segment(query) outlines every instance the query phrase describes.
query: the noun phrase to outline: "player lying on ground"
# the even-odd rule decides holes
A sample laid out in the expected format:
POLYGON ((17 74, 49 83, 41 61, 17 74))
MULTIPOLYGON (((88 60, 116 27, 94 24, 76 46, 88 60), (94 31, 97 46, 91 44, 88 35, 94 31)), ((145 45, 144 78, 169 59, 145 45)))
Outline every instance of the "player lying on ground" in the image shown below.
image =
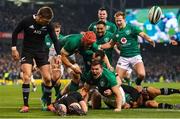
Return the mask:
POLYGON ((132 109, 133 108, 143 107, 152 108, 160 108, 167 109, 178 108, 179 110, 180 106, 179 104, 178 104, 172 105, 174 104, 160 103, 155 100, 156 96, 163 95, 180 94, 180 90, 179 89, 165 88, 156 88, 151 86, 147 87, 144 87, 138 86, 134 88, 132 86, 122 85, 122 87, 126 95, 126 101, 132 109))
POLYGON ((86 115, 86 114, 88 110, 87 106, 84 100, 82 99, 85 97, 86 93, 85 89, 83 88, 79 91, 81 92, 71 92, 62 96, 61 98, 57 99, 55 103, 54 104, 55 110, 56 108, 56 113, 61 116, 63 116, 67 114, 72 115, 72 114, 79 115, 86 115))

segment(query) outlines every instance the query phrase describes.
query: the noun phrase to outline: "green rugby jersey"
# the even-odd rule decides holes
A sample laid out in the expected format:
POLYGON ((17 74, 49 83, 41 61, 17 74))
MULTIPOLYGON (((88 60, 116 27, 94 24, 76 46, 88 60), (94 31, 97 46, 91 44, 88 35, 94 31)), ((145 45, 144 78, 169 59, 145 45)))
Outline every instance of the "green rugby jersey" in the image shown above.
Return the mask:
POLYGON ((114 34, 113 41, 116 42, 121 51, 120 56, 127 57, 132 57, 140 54, 140 51, 138 41, 138 36, 140 32, 142 32, 138 27, 128 24, 126 24, 125 28, 124 28, 117 30, 118 31, 114 34))

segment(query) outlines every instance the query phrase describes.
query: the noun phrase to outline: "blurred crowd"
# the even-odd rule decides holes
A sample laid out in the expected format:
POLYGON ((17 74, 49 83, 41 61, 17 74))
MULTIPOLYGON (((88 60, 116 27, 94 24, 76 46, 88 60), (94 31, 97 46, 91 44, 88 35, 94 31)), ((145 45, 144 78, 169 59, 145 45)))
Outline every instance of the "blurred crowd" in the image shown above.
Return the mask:
MULTIPOLYGON (((157 47, 153 49, 149 50, 145 47, 142 47, 142 54, 146 70, 146 82, 155 82, 162 81, 171 82, 180 81, 180 57, 177 52, 174 55, 174 51, 180 51, 180 49, 175 49, 164 46, 162 47, 157 47)), ((75 7, 70 4, 59 4, 61 5, 51 6, 53 8, 55 16, 54 21, 60 21, 62 25, 62 30, 63 34, 79 33, 81 31, 87 30, 87 28, 91 22, 97 20, 97 13, 98 5, 89 4, 84 7, 75 6, 75 7)), ((140 27, 153 39, 157 42, 164 42, 168 43, 169 39, 168 35, 172 35, 178 31, 178 21, 180 10, 178 11, 177 15, 171 12, 164 14, 161 21, 157 25, 153 25, 148 22, 140 23, 136 18, 136 14, 139 13, 135 10, 127 13, 127 22, 134 24, 140 27), (160 34, 161 35, 157 35, 157 33, 160 34)), ((13 3, 9 3, 4 7, 0 7, 0 17, 1 15, 0 23, 1 27, 0 28, 0 32, 12 32, 15 27, 19 21, 23 18, 28 15, 35 14, 39 6, 29 6, 23 5, 19 7, 15 6, 13 3)), ((20 78, 20 62, 13 62, 10 53, 10 45, 2 47, 0 42, 0 79, 12 80, 15 81, 20 78)), ((37 79, 41 78, 39 71, 35 71, 33 74, 34 78, 37 79)), ((114 66, 119 56, 114 52, 114 66)), ((64 73, 63 78, 69 78, 69 77, 65 70, 64 73)), ((135 75, 132 75, 132 79, 133 77, 135 75)), ((141 42, 143 43, 143 39, 141 42)))
MULTIPOLYGON (((87 28, 90 22, 94 21, 96 18, 92 17, 95 15, 91 15, 97 13, 98 6, 91 4, 84 7, 76 6, 75 8, 73 5, 69 4, 62 4, 60 5, 49 5, 52 7, 55 16, 53 20, 56 21, 60 22, 62 25, 62 30, 64 34, 68 34, 80 32, 82 30, 87 30, 87 28), (90 9, 92 8, 92 7, 96 9, 90 9), (93 13, 92 14, 88 14, 91 13, 93 13), (83 26, 82 24, 83 22, 83 26)), ((20 22, 25 16, 35 14, 40 7, 41 6, 35 5, 33 7, 29 5, 23 5, 19 7, 18 7, 12 3, 7 3, 6 6, 2 7, 0 7, 0 17, 1 15, 0 24, 1 25, 0 30, 2 32, 12 32, 16 26, 18 22, 20 22)))
MULTIPOLYGON (((171 45, 166 46, 162 45, 158 46, 155 48, 153 48, 150 46, 143 45, 141 48, 142 52, 142 55, 145 66, 146 71, 146 75, 145 82, 150 82, 148 83, 155 82, 179 82, 180 80, 180 55, 178 52, 180 49, 179 47, 169 46, 171 45)), ((21 63, 12 61, 11 55, 10 54, 10 50, 9 52, 3 53, 1 51, 0 56, 0 79, 3 79, 15 81, 20 78, 20 64, 21 63)), ((37 79, 41 78, 39 71, 38 70, 32 73, 35 79, 37 79)), ((69 77, 65 70, 62 78, 64 79, 68 79, 69 77)), ((116 62, 118 58, 118 56, 115 52, 114 54, 114 62, 116 62)), ((82 67, 83 62, 82 60, 78 60, 78 62, 82 67)), ((135 78, 134 74, 135 74, 134 70, 132 74, 132 79, 134 79, 135 78)))

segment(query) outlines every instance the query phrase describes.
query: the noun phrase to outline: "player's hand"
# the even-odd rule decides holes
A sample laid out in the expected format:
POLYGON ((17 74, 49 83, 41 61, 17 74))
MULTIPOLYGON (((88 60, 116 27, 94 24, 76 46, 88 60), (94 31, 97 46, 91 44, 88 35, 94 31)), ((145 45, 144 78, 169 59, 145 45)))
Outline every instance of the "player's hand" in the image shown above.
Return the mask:
POLYGON ((107 68, 109 69, 109 70, 113 72, 114 71, 114 67, 111 66, 107 68))
POLYGON ((73 65, 72 64, 70 68, 74 71, 74 72, 78 74, 82 74, 82 72, 79 66, 73 65))
POLYGON ((16 50, 12 50, 12 56, 15 61, 18 61, 20 59, 19 52, 16 50))
POLYGON ((155 42, 152 40, 148 42, 153 46, 154 48, 155 46, 155 42))
POLYGON ((120 112, 121 110, 121 108, 115 108, 114 111, 116 112, 120 112))
POLYGON ((108 89, 104 91, 104 95, 107 96, 108 96, 112 95, 112 91, 109 89, 108 89))
POLYGON ((178 45, 178 42, 174 40, 170 40, 170 43, 175 46, 178 45))
POLYGON ((126 103, 123 105, 123 109, 130 109, 131 107, 131 105, 127 103, 126 103))
POLYGON ((58 65, 62 63, 61 59, 61 55, 59 55, 55 57, 54 60, 55 64, 59 64, 58 65))

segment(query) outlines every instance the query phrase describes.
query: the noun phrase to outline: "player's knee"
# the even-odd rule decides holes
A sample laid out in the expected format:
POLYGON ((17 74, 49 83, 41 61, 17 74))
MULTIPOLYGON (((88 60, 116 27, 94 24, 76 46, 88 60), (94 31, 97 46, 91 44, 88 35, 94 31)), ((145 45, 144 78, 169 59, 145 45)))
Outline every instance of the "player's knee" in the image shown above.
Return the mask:
POLYGON ((23 81, 26 82, 30 82, 31 76, 30 74, 24 73, 23 74, 23 81))
POLYGON ((101 108, 101 97, 100 93, 95 91, 95 92, 92 93, 91 99, 92 107, 93 109, 97 109, 101 108))
POLYGON ((143 80, 145 77, 145 73, 141 72, 143 73, 138 73, 138 78, 143 80))
POLYGON ((44 84, 47 86, 51 86, 52 84, 51 85, 51 80, 45 80, 44 78, 44 84))

